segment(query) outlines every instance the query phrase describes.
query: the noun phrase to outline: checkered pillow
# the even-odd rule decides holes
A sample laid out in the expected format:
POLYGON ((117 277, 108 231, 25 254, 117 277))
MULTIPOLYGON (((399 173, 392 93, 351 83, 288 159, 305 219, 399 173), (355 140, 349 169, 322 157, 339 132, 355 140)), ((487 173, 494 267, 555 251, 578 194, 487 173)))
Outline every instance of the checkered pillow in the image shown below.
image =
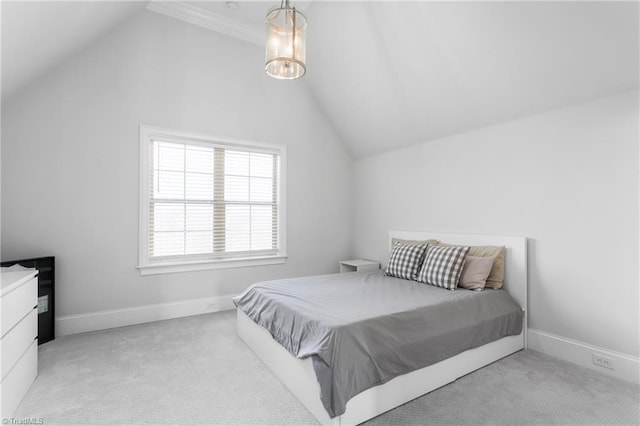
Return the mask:
POLYGON ((392 250, 388 264, 385 270, 385 275, 410 280, 414 280, 417 278, 417 274, 423 261, 427 244, 411 244, 395 243, 392 250))
POLYGON ((428 246, 424 263, 417 278, 417 281, 447 289, 454 290, 457 286, 463 267, 465 259, 470 247, 466 246, 449 247, 441 246, 428 246))

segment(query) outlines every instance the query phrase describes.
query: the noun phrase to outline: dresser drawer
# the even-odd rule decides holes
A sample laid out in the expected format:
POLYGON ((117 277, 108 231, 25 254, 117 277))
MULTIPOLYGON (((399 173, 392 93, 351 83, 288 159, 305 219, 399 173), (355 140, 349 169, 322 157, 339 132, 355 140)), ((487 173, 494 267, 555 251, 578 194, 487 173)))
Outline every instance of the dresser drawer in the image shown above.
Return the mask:
POLYGON ((0 340, 0 352, 2 361, 1 366, 1 374, 0 378, 4 379, 11 370, 37 337, 38 321, 37 309, 32 309, 30 313, 3 336, 0 340))
POLYGON ((0 336, 3 336, 31 311, 37 304, 37 277, 32 279, 2 297, 0 303, 0 336))
POLYGON ((0 385, 0 418, 6 419, 12 416, 37 375, 37 367, 38 363, 37 359, 38 349, 37 341, 34 340, 15 366, 3 380, 0 385))

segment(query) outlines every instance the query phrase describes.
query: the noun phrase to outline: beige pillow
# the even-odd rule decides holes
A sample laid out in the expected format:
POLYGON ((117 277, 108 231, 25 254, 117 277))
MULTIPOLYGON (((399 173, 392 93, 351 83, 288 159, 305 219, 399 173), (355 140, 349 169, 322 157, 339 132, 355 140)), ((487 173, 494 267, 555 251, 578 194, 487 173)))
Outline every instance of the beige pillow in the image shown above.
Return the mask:
POLYGON ((395 246, 396 243, 399 243, 407 245, 419 245, 423 244, 434 245, 438 245, 438 240, 431 239, 427 240, 420 241, 416 240, 405 240, 396 238, 392 238, 392 242, 391 247, 395 246))
POLYGON ((461 275, 459 280, 458 287, 472 290, 485 288, 486 282, 492 268, 494 261, 494 257, 481 257, 468 255, 465 260, 461 275))
MULTIPOLYGON (((471 246, 467 256, 486 257, 495 257, 491 271, 487 279, 485 287, 488 288, 498 289, 502 287, 504 280, 505 258, 505 246, 471 246)), ((447 246, 451 246, 453 245, 440 242, 437 245, 447 246)))

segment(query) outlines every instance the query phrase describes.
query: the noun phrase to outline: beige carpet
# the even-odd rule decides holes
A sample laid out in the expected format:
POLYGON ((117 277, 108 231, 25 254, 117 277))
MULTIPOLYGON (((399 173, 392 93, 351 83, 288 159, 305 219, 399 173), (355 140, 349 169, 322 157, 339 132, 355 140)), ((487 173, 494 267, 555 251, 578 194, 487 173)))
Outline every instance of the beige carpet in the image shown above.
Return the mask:
MULTIPOLYGON (((288 425, 316 424, 314 419, 235 334, 235 312, 229 311, 64 337, 40 346, 39 359, 39 375, 14 417, 42 419, 45 424, 243 424, 288 425)), ((370 425, 433 424, 490 425, 541 424, 639 424, 639 390, 637 386, 531 351, 522 351, 464 377, 451 384, 371 420, 370 425)))

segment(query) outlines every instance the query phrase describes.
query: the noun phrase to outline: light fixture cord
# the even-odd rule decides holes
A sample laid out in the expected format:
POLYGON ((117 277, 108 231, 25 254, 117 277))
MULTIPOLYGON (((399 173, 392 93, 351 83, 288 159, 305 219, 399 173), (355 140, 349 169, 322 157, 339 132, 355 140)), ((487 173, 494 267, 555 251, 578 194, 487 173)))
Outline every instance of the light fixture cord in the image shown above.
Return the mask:
MULTIPOLYGON (((293 8, 293 17, 292 38, 292 59, 296 60, 296 47, 295 43, 296 35, 296 10, 294 6, 293 8)), ((287 2, 288 4, 288 0, 287 0, 287 2)))

